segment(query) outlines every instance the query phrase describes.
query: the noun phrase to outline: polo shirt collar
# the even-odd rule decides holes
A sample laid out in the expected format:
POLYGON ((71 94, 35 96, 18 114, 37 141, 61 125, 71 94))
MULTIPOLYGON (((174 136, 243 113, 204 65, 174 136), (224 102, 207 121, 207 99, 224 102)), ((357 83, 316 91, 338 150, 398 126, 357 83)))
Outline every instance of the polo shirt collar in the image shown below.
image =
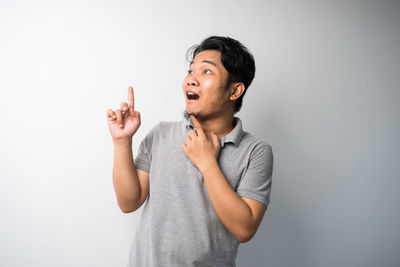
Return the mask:
MULTIPOLYGON (((220 137, 221 147, 222 149, 226 143, 232 143, 236 146, 238 145, 240 141, 244 134, 241 121, 239 117, 234 117, 234 122, 235 120, 236 124, 233 130, 227 135, 221 138, 220 137)), ((185 118, 185 126, 187 131, 188 131, 195 128, 190 118, 185 118)))

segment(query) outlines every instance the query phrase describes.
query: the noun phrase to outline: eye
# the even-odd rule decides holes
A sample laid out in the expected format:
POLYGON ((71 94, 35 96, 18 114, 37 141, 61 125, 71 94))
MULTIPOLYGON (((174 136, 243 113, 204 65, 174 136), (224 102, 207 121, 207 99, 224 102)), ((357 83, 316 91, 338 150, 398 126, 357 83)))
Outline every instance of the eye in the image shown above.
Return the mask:
POLYGON ((189 69, 187 72, 189 74, 193 74, 193 71, 189 69))
POLYGON ((205 69, 204 72, 206 74, 211 73, 211 70, 207 69, 205 69))

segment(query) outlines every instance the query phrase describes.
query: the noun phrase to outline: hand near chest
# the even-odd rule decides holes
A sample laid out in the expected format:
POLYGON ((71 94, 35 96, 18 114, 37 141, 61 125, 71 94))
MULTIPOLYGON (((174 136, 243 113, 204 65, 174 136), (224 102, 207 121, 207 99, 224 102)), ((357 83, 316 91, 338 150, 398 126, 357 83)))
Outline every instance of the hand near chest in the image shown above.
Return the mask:
POLYGON ((211 141, 207 136, 201 125, 195 117, 191 116, 192 121, 196 129, 190 131, 190 135, 185 137, 184 144, 182 145, 182 149, 185 154, 189 159, 201 172, 216 162, 217 160, 220 149, 220 142, 218 137, 215 133, 211 133, 211 141))

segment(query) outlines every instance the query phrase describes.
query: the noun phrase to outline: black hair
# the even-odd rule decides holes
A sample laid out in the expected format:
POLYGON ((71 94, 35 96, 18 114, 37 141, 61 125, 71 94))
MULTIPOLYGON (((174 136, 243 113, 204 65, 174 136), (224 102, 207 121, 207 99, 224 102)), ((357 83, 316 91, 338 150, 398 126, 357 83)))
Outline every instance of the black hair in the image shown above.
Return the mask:
POLYGON ((243 98, 255 75, 255 63, 253 55, 251 53, 243 44, 236 40, 229 37, 216 36, 212 36, 205 39, 198 45, 193 46, 186 52, 186 57, 189 62, 192 62, 196 55, 201 52, 207 50, 216 50, 221 52, 221 61, 223 65, 228 72, 227 84, 226 89, 234 82, 243 82, 245 89, 241 96, 236 100, 235 113, 241 109, 243 98))

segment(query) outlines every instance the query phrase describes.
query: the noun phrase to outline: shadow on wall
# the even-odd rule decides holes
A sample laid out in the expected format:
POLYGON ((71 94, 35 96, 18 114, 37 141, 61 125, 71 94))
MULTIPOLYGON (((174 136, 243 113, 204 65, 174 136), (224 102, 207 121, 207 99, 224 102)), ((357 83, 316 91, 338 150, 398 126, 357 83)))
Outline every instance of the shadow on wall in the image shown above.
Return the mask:
POLYGON ((283 138, 287 139, 291 136, 284 133, 288 130, 280 123, 279 112, 272 112, 265 107, 265 103, 261 102, 255 101, 257 113, 246 113, 240 116, 244 118, 244 130, 251 129, 256 133, 265 133, 260 135, 254 134, 265 141, 272 146, 274 157, 274 163, 272 181, 272 187, 270 203, 265 214, 262 222, 255 236, 248 242, 239 245, 239 250, 237 260, 237 267, 244 267, 249 266, 260 267, 307 266, 310 262, 314 262, 313 257, 316 252, 311 249, 310 242, 310 237, 303 216, 293 203, 290 202, 291 197, 286 195, 291 193, 286 191, 291 180, 290 171, 286 171, 291 168, 285 160, 284 154, 287 148, 279 147, 279 144, 285 144, 289 146, 295 140, 277 140, 283 138), (274 135, 276 138, 274 144, 272 142, 274 135), (264 118, 256 119, 253 118, 261 116, 264 118), (269 130, 265 131, 268 124, 269 130), (258 123, 265 120, 266 123, 258 123))
MULTIPOLYGON (((275 202, 274 207, 269 208, 257 233, 251 241, 239 245, 239 251, 237 261, 237 266, 242 267, 249 266, 260 267, 307 266, 308 262, 313 261, 309 258, 312 253, 311 248, 307 246, 308 243, 305 229, 300 221, 296 220, 296 216, 282 216, 282 214, 274 213, 273 210, 286 209, 290 207, 285 207, 280 203, 275 202)), ((291 214, 288 210, 285 214, 291 214)))

